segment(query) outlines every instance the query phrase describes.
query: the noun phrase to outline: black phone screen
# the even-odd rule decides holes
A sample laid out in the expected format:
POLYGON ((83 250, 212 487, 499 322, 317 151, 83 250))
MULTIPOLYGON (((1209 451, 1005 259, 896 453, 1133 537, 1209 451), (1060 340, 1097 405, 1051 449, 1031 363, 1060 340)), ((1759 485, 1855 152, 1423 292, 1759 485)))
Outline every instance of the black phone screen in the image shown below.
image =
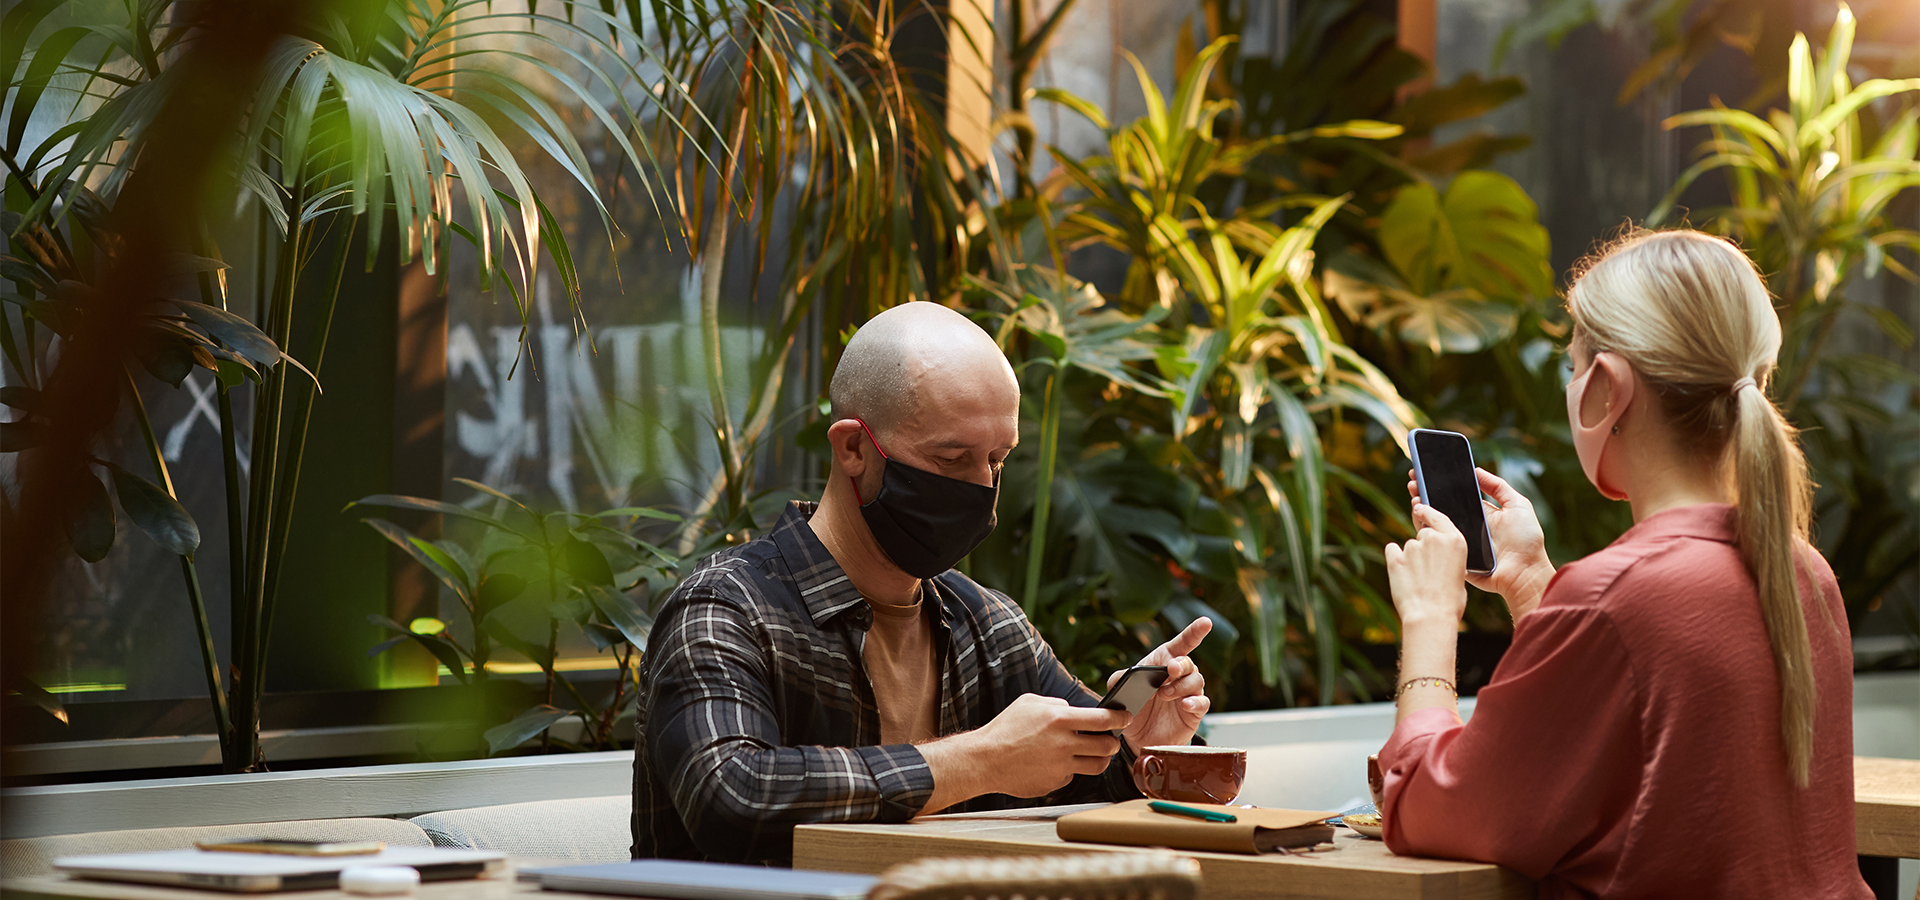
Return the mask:
POLYGON ((1446 514, 1468 541, 1467 570, 1478 573, 1492 572, 1495 565, 1495 555, 1487 528, 1469 443, 1465 436, 1454 432, 1415 428, 1409 435, 1417 483, 1423 502, 1446 514))

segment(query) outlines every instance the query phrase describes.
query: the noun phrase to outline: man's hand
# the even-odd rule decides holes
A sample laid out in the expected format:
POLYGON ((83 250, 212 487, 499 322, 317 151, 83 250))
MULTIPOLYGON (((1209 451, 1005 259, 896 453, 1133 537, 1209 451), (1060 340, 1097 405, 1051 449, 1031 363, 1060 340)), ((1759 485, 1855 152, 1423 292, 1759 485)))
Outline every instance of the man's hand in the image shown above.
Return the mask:
POLYGON ((981 794, 1001 793, 1024 798, 1039 797, 1066 786, 1075 775, 1097 775, 1104 771, 1120 745, 1107 733, 1125 726, 1130 719, 1124 711, 1074 707, 1059 698, 1024 693, 984 727, 919 746, 934 776, 935 791, 923 811, 933 813, 981 794))
MULTIPOLYGON (((1465 579, 1479 589, 1502 595, 1514 620, 1518 619, 1538 606, 1555 571, 1545 549, 1543 531, 1530 500, 1505 480, 1477 466, 1475 472, 1478 487, 1494 502, 1481 501, 1497 559, 1496 571, 1490 575, 1466 574, 1465 579)), ((1418 501, 1418 490, 1413 471, 1409 470, 1408 492, 1418 501)))
MULTIPOLYGON (((1151 746, 1182 745, 1189 743, 1210 706, 1210 700, 1204 693, 1204 680, 1189 655, 1212 629, 1211 619, 1201 617, 1190 624, 1179 634, 1141 659, 1138 665, 1166 665, 1168 670, 1166 679, 1123 732, 1128 745, 1137 752, 1151 746)), ((1116 671, 1109 679, 1109 688, 1122 673, 1116 671)))

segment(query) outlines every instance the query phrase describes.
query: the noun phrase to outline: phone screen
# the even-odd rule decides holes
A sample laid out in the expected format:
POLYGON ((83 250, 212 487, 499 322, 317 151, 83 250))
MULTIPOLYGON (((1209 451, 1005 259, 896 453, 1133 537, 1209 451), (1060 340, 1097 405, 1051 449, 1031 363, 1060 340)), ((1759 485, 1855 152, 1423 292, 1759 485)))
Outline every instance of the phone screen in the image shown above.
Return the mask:
POLYGON ((1127 670, 1101 700, 1098 705, 1102 708, 1123 710, 1137 715, 1168 675, 1166 666, 1136 666, 1127 670))
POLYGON ((1489 573, 1495 568, 1495 556, 1487 526, 1468 440, 1460 433, 1416 428, 1409 435, 1418 488, 1423 502, 1447 515, 1468 541, 1467 570, 1476 573, 1489 573))

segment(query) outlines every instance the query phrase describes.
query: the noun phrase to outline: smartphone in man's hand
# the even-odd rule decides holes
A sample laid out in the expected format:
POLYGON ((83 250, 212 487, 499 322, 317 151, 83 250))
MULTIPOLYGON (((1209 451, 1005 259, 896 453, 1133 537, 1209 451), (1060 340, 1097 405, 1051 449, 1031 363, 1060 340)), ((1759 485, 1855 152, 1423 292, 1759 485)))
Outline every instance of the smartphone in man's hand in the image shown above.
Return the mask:
POLYGON ((1100 700, 1098 706, 1105 709, 1122 710, 1137 716, 1167 677, 1168 667, 1159 665, 1139 665, 1127 669, 1100 700))
POLYGON ((1466 437, 1456 432, 1428 429, 1415 429, 1409 432, 1409 448, 1421 501, 1445 514, 1468 540, 1467 572, 1480 575, 1490 574, 1496 567, 1496 558, 1474 469, 1470 445, 1466 437))

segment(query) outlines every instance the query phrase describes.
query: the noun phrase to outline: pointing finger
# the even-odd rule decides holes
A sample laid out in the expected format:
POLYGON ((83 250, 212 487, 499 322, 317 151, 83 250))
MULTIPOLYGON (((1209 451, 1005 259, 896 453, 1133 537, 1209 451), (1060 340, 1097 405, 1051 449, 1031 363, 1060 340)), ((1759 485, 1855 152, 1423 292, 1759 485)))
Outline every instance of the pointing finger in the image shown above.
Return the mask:
POLYGON ((1191 623, 1172 640, 1163 646, 1169 657, 1184 657, 1190 654, 1212 630, 1212 623, 1209 618, 1202 616, 1191 623))
POLYGON ((1442 535, 1458 533, 1458 529, 1448 516, 1434 508, 1425 504, 1416 504, 1413 511, 1413 516, 1417 528, 1431 528, 1442 535))

